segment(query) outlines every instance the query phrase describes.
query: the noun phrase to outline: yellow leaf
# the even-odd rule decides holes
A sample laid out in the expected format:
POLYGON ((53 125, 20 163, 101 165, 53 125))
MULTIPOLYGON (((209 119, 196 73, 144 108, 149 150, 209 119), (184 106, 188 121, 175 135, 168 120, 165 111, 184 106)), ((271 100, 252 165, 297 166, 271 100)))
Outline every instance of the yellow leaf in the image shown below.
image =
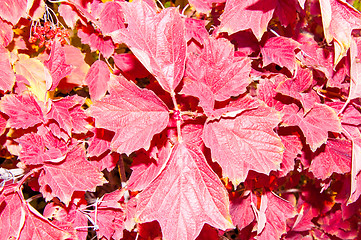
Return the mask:
POLYGON ((44 102, 46 97, 47 92, 46 83, 46 78, 51 78, 50 72, 43 64, 39 59, 31 58, 27 55, 23 54, 19 54, 19 60, 15 64, 15 69, 16 73, 21 75, 25 77, 29 82, 28 89, 40 100, 44 102))

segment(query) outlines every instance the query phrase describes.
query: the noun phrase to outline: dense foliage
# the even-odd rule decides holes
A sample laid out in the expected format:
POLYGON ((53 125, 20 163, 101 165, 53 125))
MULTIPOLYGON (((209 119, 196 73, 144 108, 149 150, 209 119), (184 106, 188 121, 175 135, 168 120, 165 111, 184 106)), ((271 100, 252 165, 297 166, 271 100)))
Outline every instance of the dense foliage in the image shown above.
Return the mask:
POLYGON ((0 239, 165 239, 169 240, 216 239, 361 239, 361 173, 361 18, 359 1, 327 0, 187 0, 166 1, 140 0, 127 1, 73 0, 49 1, 39 0, 0 0, 0 131, 1 135, 0 198, 0 239))

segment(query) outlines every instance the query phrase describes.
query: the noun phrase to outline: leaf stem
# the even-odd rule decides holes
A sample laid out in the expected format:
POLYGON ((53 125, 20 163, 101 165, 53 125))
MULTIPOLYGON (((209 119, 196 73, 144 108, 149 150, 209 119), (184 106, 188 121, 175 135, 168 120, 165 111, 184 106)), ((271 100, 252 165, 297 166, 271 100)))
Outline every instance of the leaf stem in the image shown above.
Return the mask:
MULTIPOLYGON (((178 142, 181 143, 183 142, 181 134, 181 120, 177 119, 177 128, 178 142)), ((175 93, 173 92, 172 91, 171 95, 174 106, 174 109, 178 112, 180 112, 180 110, 177 103, 175 96, 175 93)))

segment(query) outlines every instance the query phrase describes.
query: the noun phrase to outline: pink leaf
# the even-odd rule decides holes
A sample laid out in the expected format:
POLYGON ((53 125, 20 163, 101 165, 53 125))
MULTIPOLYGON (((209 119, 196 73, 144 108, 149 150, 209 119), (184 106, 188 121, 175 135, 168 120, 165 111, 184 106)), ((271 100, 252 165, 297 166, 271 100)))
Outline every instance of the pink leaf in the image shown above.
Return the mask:
POLYGON ((303 69, 299 67, 297 71, 297 75, 292 79, 287 79, 281 82, 276 89, 276 91, 284 95, 289 96, 298 100, 302 103, 306 113, 311 109, 316 102, 321 103, 316 93, 313 92, 313 90, 310 90, 312 83, 313 78, 312 77, 312 72, 308 69, 303 69))
POLYGON ((86 207, 86 199, 82 199, 76 203, 72 202, 67 208, 62 204, 56 204, 53 202, 48 203, 45 207, 43 214, 47 219, 51 219, 51 223, 64 230, 72 234, 71 238, 87 239, 86 238, 88 232, 87 229, 75 229, 78 227, 88 226, 88 220, 85 215, 81 210, 82 208, 86 207))
POLYGON ((261 48, 261 52, 263 57, 263 66, 266 66, 272 63, 274 63, 282 67, 286 67, 291 73, 294 73, 297 67, 295 50, 299 47, 299 43, 298 43, 290 38, 282 37, 274 37, 269 39, 268 39, 263 48, 261 48))
POLYGON ((162 131, 167 126, 169 117, 168 109, 164 103, 151 91, 146 89, 141 89, 133 83, 128 81, 121 77, 117 77, 118 83, 114 78, 111 82, 109 88, 110 95, 94 103, 90 108, 90 113, 96 120, 96 127, 103 128, 116 132, 111 144, 112 149, 116 152, 129 154, 136 150, 143 148, 148 149, 153 135, 162 131))
POLYGON ((272 192, 266 192, 267 200, 267 208, 265 213, 267 221, 265 227, 262 232, 256 239, 264 240, 275 239, 280 239, 281 235, 286 232, 286 220, 291 217, 295 216, 296 212, 292 204, 283 199, 276 195, 272 192))
POLYGON ((192 38, 199 42, 199 43, 203 43, 205 39, 208 39, 209 35, 209 34, 206 28, 205 27, 208 21, 190 18, 186 18, 185 21, 185 30, 186 28, 185 37, 188 43, 192 38))
POLYGON ((200 232, 205 223, 223 230, 233 227, 231 223, 228 211, 229 205, 227 192, 217 176, 208 165, 202 153, 196 148, 182 144, 178 144, 173 148, 172 153, 165 167, 161 173, 139 196, 137 210, 139 222, 150 222, 156 219, 160 224, 164 238, 171 240, 182 239, 188 240, 195 239, 200 232))
POLYGON ((251 29, 254 34, 257 38, 260 41, 264 33, 267 29, 268 24, 272 17, 276 6, 276 0, 245 0, 241 1, 237 0, 228 0, 223 13, 219 19, 221 22, 219 31, 226 32, 230 35, 236 32, 244 30, 251 29))
POLYGON ((109 58, 114 52, 115 47, 110 37, 104 37, 96 33, 91 30, 86 28, 83 28, 78 30, 78 35, 81 40, 82 44, 88 44, 93 52, 98 50, 105 58, 109 58))
POLYGON ((37 101, 32 94, 25 93, 22 95, 6 95, 2 98, 0 103, 1 111, 8 115, 9 117, 8 123, 10 127, 19 128, 26 128, 31 127, 39 123, 44 122, 43 111, 37 101))
POLYGON ((232 181, 235 186, 246 179, 249 170, 253 170, 268 175, 271 170, 278 170, 282 161, 283 153, 283 145, 280 138, 273 130, 279 123, 281 119, 279 113, 271 108, 261 106, 252 110, 242 112, 234 118, 220 118, 222 119, 207 122, 204 128, 203 138, 205 145, 211 149, 212 156, 213 160, 218 162, 221 166, 223 171, 223 176, 227 177, 232 181))
POLYGON ((299 126, 306 138, 306 142, 310 145, 311 150, 314 151, 324 143, 326 143, 328 136, 328 132, 334 132, 341 133, 341 122, 336 113, 333 109, 325 105, 320 104, 316 103, 315 105, 308 113, 304 114, 302 110, 298 111, 298 107, 294 104, 285 106, 283 111, 285 114, 282 119, 284 124, 292 126, 299 126))
POLYGON ((31 205, 27 203, 25 208, 26 215, 24 227, 22 228, 19 240, 62 240, 68 238, 70 234, 64 231, 57 227, 52 224, 35 210, 31 205))
POLYGON ((312 161, 309 170, 313 173, 315 177, 324 180, 329 177, 330 177, 332 173, 336 172, 341 174, 345 173, 350 172, 351 168, 351 142, 346 140, 340 140, 334 139, 336 140, 329 139, 326 144, 324 148, 322 148, 320 153, 315 156, 312 161))
POLYGON ((53 91, 58 85, 61 79, 65 77, 70 74, 72 70, 72 66, 67 64, 66 63, 65 57, 65 53, 64 49, 59 41, 56 40, 52 43, 50 55, 48 60, 44 62, 44 65, 49 69, 51 76, 52 80, 49 82, 47 82, 47 90, 53 91))
POLYGON ((30 165, 34 165, 43 164, 47 161, 61 161, 65 158, 65 154, 62 153, 61 149, 48 145, 45 141, 41 135, 30 133, 31 134, 26 134, 17 140, 21 146, 21 151, 19 157, 21 161, 25 164, 30 165))
POLYGON ((89 89, 89 93, 92 100, 98 100, 104 96, 106 94, 107 90, 107 84, 110 79, 110 73, 109 69, 107 65, 104 61, 98 60, 97 61, 93 63, 86 76, 84 83, 88 85, 89 89))
POLYGON ((99 209, 96 213, 92 213, 93 219, 95 218, 95 214, 96 214, 97 224, 99 228, 97 231, 97 236, 100 238, 104 237, 107 239, 122 239, 123 237, 124 221, 124 213, 121 211, 116 209, 106 208, 102 209, 102 207, 100 204, 99 209))
POLYGON ((6 189, 1 193, 0 200, 0 233, 1 231, 0 239, 3 240, 11 239, 12 238, 17 239, 24 224, 25 220, 25 212, 22 206, 23 203, 19 196, 16 192, 10 192, 6 193, 6 189))
POLYGON ((72 127, 72 123, 70 115, 68 110, 72 105, 72 103, 66 99, 62 99, 58 101, 52 101, 51 103, 51 107, 46 117, 49 119, 53 119, 58 123, 60 128, 64 130, 69 136, 71 133, 72 127))
POLYGON ((108 150, 110 150, 110 144, 112 139, 114 135, 114 132, 109 131, 105 129, 100 128, 96 128, 91 132, 94 132, 94 136, 89 140, 89 146, 87 150, 87 155, 91 157, 94 156, 98 156, 102 154, 108 150))
POLYGON ((88 130, 86 126, 88 125, 87 117, 88 119, 88 117, 83 109, 82 110, 81 104, 79 104, 69 109, 69 113, 72 121, 72 125, 73 129, 72 128, 73 133, 86 133, 88 130))
POLYGON ((126 43, 133 53, 146 68, 149 72, 153 74, 163 88, 165 90, 172 93, 182 79, 184 73, 186 53, 186 45, 184 23, 177 8, 166 8, 157 15, 149 5, 142 1, 135 1, 122 5, 125 16, 128 26, 126 29, 121 29, 110 34, 116 43, 126 43))
POLYGON ((125 27, 124 23, 124 19, 121 5, 117 2, 106 2, 99 16, 99 24, 103 35, 108 35, 112 32, 125 27))
POLYGON ((157 175, 158 175, 164 164, 167 160, 169 156, 170 152, 170 147, 168 146, 163 148, 162 148, 158 154, 160 156, 156 159, 150 158, 145 152, 139 151, 133 161, 131 168, 133 170, 128 182, 127 188, 133 191, 140 191, 147 187, 157 175))
POLYGON ((286 76, 282 74, 278 74, 269 79, 261 79, 261 80, 257 88, 257 94, 258 98, 262 100, 264 102, 270 107, 274 107, 276 110, 280 111, 282 110, 284 105, 283 103, 279 101, 276 90, 277 86, 283 81, 287 80, 286 76))
POLYGON ((9 51, 5 48, 0 47, 0 65, 1 69, 0 74, 0 90, 5 91, 3 92, 10 91, 11 91, 13 86, 15 82, 15 75, 10 64, 9 57, 9 51))
POLYGON ((361 23, 361 15, 359 11, 358 11, 346 2, 339 0, 320 0, 321 13, 322 17, 322 23, 326 41, 330 44, 333 39, 334 41, 334 53, 335 51, 334 65, 336 66, 341 59, 346 55, 351 43, 351 33, 353 29, 360 29, 361 23))
POLYGON ((251 204, 253 202, 257 202, 257 199, 248 191, 249 192, 244 195, 246 196, 240 196, 236 198, 231 198, 230 205, 230 215, 231 213, 233 223, 240 229, 242 229, 249 225, 255 218, 254 212, 252 211, 251 204))
POLYGON ((67 154, 64 162, 57 164, 46 163, 43 167, 43 171, 41 172, 39 177, 40 191, 47 200, 51 200, 53 197, 57 197, 68 206, 74 191, 95 191, 95 188, 107 182, 103 177, 103 174, 100 172, 86 160, 85 151, 81 146, 74 146, 67 154))
POLYGON ((27 0, 3 0, 1 4, 0 10, 0 14, 1 18, 7 21, 12 23, 12 25, 16 25, 20 19, 22 17, 26 17, 27 4, 27 0))
POLYGON ((73 28, 75 27, 77 21, 80 19, 77 13, 73 10, 71 6, 66 4, 60 4, 60 6, 58 8, 59 14, 61 15, 65 22, 68 27, 73 28))
POLYGON ((281 164, 281 169, 279 170, 280 174, 280 176, 284 176, 294 169, 295 163, 295 159, 297 155, 302 153, 301 151, 302 147, 302 143, 299 137, 295 135, 287 135, 285 136, 280 136, 281 140, 285 147, 285 150, 283 154, 283 160, 281 164))
POLYGON ((186 75, 189 79, 186 78, 182 93, 195 96, 200 99, 200 105, 205 109, 206 113, 213 110, 215 100, 220 101, 226 100, 232 96, 236 96, 246 91, 246 88, 250 82, 249 74, 251 70, 250 61, 246 58, 234 57, 234 50, 233 46, 228 40, 210 38, 206 40, 201 55, 192 54, 188 56, 186 75))
POLYGON ((0 29, 2 29, 2 31, 0 33, 0 48, 4 48, 8 46, 11 41, 13 40, 13 36, 14 34, 12 30, 12 26, 4 21, 3 22, 0 18, 0 29))

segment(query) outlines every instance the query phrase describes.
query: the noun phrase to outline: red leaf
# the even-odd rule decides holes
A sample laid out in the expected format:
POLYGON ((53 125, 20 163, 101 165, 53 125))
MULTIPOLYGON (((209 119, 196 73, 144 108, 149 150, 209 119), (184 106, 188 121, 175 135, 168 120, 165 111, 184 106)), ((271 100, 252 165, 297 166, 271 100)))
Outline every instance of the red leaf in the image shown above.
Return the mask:
POLYGON ((297 71, 297 75, 292 79, 287 79, 281 82, 276 89, 276 91, 284 95, 286 95, 301 101, 306 113, 310 110, 316 102, 320 103, 319 97, 317 99, 317 94, 313 95, 313 91, 307 92, 310 88, 312 84, 312 72, 308 69, 303 69, 299 67, 297 71))
POLYGON ((69 109, 69 113, 71 118, 72 123, 72 127, 73 133, 86 133, 88 130, 86 126, 88 125, 87 119, 88 117, 85 112, 81 107, 81 104, 79 104, 69 109))
POLYGON ((49 119, 53 119, 58 123, 60 128, 64 130, 69 135, 71 135, 72 125, 72 123, 70 115, 68 110, 71 106, 72 108, 72 103, 69 98, 65 98, 57 101, 51 101, 51 107, 49 111, 46 116, 49 119))
POLYGON ((215 100, 220 101, 226 100, 232 96, 236 96, 246 91, 246 87, 249 85, 250 81, 249 75, 251 70, 250 62, 248 58, 234 57, 234 49, 232 44, 228 41, 224 39, 218 39, 210 38, 205 41, 205 45, 200 55, 192 54, 188 56, 186 75, 189 79, 185 79, 185 83, 181 93, 195 96, 200 99, 200 105, 202 106, 206 113, 213 110, 215 100))
POLYGON ((266 66, 272 63, 274 63, 282 67, 286 67, 292 73, 294 73, 297 67, 295 50, 299 47, 299 43, 295 41, 290 38, 282 37, 274 37, 269 39, 268 39, 263 48, 261 48, 261 52, 263 57, 263 66, 266 66))
POLYGON ((222 3, 227 1, 225 0, 189 0, 189 3, 190 5, 195 7, 197 11, 202 13, 209 14, 212 8, 212 4, 215 3, 222 3))
POLYGON ((64 20, 67 26, 71 28, 74 28, 76 24, 76 22, 80 19, 77 13, 73 10, 71 6, 66 4, 60 4, 59 8, 58 6, 58 11, 61 16, 64 20))
MULTIPOLYGON (((15 82, 15 75, 10 64, 9 57, 9 51, 5 48, 0 47, 0 69, 1 67, 0 76, 0 90, 5 91, 3 92, 10 91, 11 91, 13 86, 15 82)), ((0 28, 1 30, 1 26, 0 24, 0 28)))
POLYGON ((280 176, 284 176, 294 169, 295 163, 295 159, 297 155, 302 153, 301 151, 302 147, 302 143, 299 137, 295 135, 287 135, 285 136, 280 136, 281 140, 285 147, 285 150, 283 154, 283 160, 281 164, 281 169, 279 170, 280 174, 280 176))
POLYGON ((188 125, 183 125, 181 131, 182 139, 185 144, 189 144, 194 146, 198 146, 200 149, 204 144, 202 139, 203 129, 203 124, 186 124, 188 125))
POLYGON ((318 220, 318 224, 319 224, 321 229, 328 234, 336 236, 342 239, 357 239, 358 237, 359 230, 357 228, 354 224, 355 223, 348 220, 346 220, 342 219, 342 214, 341 209, 336 211, 324 216, 318 220))
POLYGON ((94 156, 98 156, 102 154, 108 150, 110 150, 110 144, 112 139, 114 135, 114 132, 109 131, 105 129, 100 128, 96 128, 91 132, 94 132, 94 137, 90 138, 88 142, 89 146, 87 150, 87 155, 90 157, 94 156))
POLYGON ((7 240, 12 238, 17 239, 24 224, 25 220, 25 212, 22 206, 23 203, 18 194, 15 192, 6 193, 6 189, 1 193, 0 200, 0 233, 1 231, 0 238, 2 240, 7 240))
POLYGON ((27 0, 3 0, 0 6, 0 14, 1 18, 15 25, 17 24, 21 17, 25 17, 27 16, 26 12, 27 8, 27 0))
POLYGON ((113 58, 116 65, 122 72, 123 75, 130 80, 134 80, 137 78, 144 78, 150 75, 148 71, 142 64, 133 54, 129 53, 125 53, 123 54, 114 54, 113 58))
POLYGON ((104 171, 102 170, 106 169, 110 172, 112 170, 116 167, 118 163, 121 158, 119 153, 115 152, 111 152, 104 156, 105 155, 101 155, 98 157, 94 157, 90 159, 91 161, 92 159, 91 164, 99 169, 99 171, 104 171))
POLYGON ((185 34, 185 38, 187 41, 187 42, 191 40, 192 38, 199 42, 199 43, 203 43, 209 36, 209 34, 206 28, 205 27, 208 21, 190 18, 186 18, 185 21, 185 30, 186 28, 185 34))
POLYGON ((7 117, 6 119, 2 113, 0 113, 0 135, 1 135, 5 132, 7 123, 7 117))
POLYGON ((184 29, 184 23, 177 8, 166 8, 158 14, 147 4, 142 1, 136 1, 122 5, 125 16, 128 26, 126 29, 121 29, 110 34, 116 43, 126 43, 133 53, 146 68, 149 72, 153 74, 163 88, 165 90, 172 93, 182 79, 184 73, 186 53, 186 43, 184 29))
POLYGON ((282 161, 283 153, 283 145, 280 138, 273 130, 281 120, 279 113, 271 108, 261 106, 256 109, 243 112, 238 115, 234 118, 222 118, 218 121, 211 121, 207 122, 204 128, 203 138, 205 145, 211 149, 212 158, 220 164, 223 170, 223 176, 227 177, 232 181, 235 186, 246 179, 249 170, 253 170, 268 175, 271 170, 278 170, 282 161))
POLYGON ((205 222, 212 226, 223 230, 233 227, 230 221, 228 210, 229 204, 226 190, 215 173, 211 169, 206 162, 206 160, 200 151, 188 145, 178 144, 173 148, 172 153, 165 167, 161 173, 139 196, 137 209, 139 222, 150 222, 156 219, 160 224, 164 238, 172 240, 179 239, 194 239, 200 233, 205 222))
MULTIPOLYGON (((51 145, 44 140, 42 136, 38 134, 30 133, 25 135, 18 139, 18 141, 21 146, 21 151, 19 157, 22 162, 27 165, 34 165, 43 164, 48 161, 53 162, 59 162, 65 159, 65 153, 63 154, 62 148, 57 148, 51 145)), ((63 148, 66 146, 63 144, 63 148)))
POLYGON ((265 213, 267 221, 265 226, 261 234, 256 238, 262 240, 276 239, 280 239, 281 235, 286 232, 286 220, 291 217, 295 216, 296 212, 292 204, 279 197, 271 192, 266 192, 267 200, 267 208, 265 213))
POLYGON ((51 239, 58 240, 67 239, 70 234, 60 229, 52 224, 35 210, 31 205, 27 203, 25 208, 26 215, 24 227, 22 228, 19 240, 53 240, 51 239))
POLYGON ((131 168, 133 170, 131 175, 128 181, 127 188, 133 191, 140 191, 147 187, 159 173, 169 156, 170 152, 170 146, 166 146, 159 150, 158 157, 157 159, 151 158, 146 153, 141 151, 137 153, 136 157, 133 158, 133 162, 131 168))
POLYGON ((2 29, 2 31, 0 33, 0 48, 4 48, 8 46, 13 39, 13 36, 14 34, 12 30, 12 26, 4 21, 3 22, 0 18, 0 29, 2 29))
POLYGON ((318 216, 319 213, 318 212, 316 208, 312 207, 309 203, 305 202, 300 207, 298 211, 298 214, 296 219, 292 226, 292 231, 297 231, 299 232, 311 230, 315 225, 312 221, 313 218, 318 216))
POLYGON ((257 87, 257 95, 259 99, 260 99, 268 105, 266 106, 273 107, 278 111, 282 111, 284 104, 278 100, 277 95, 276 89, 279 84, 287 79, 285 75, 281 74, 278 74, 273 77, 269 79, 265 78, 266 79, 262 79, 257 87))
POLYGON ((79 29, 77 33, 83 44, 88 44, 90 47, 92 51, 98 51, 106 58, 108 58, 113 54, 115 47, 111 38, 110 37, 106 37, 100 36, 101 35, 95 33, 91 30, 84 28, 83 29, 79 29))
POLYGON ((49 59, 44 62, 44 65, 49 69, 51 76, 51 81, 47 81, 47 90, 53 91, 58 85, 61 79, 65 77, 70 74, 72 70, 72 66, 67 64, 66 65, 65 56, 65 52, 63 47, 62 47, 60 42, 56 40, 54 40, 52 44, 49 59))
POLYGON ((117 2, 106 2, 99 16, 99 23, 101 31, 103 35, 108 35, 112 32, 125 27, 124 23, 124 19, 121 5, 117 2))
POLYGON ((241 1, 237 0, 228 0, 223 13, 219 19, 221 22, 219 31, 226 32, 230 35, 236 32, 244 30, 251 29, 252 31, 259 41, 264 33, 267 29, 268 24, 272 17, 276 6, 276 0, 245 0, 241 1))
POLYGON ((333 109, 325 105, 320 104, 316 103, 315 105, 308 113, 304 114, 302 110, 298 111, 298 107, 293 104, 284 106, 284 112, 285 114, 282 119, 284 124, 292 126, 299 126, 303 133, 306 138, 306 142, 310 145, 311 150, 314 151, 324 143, 326 143, 328 136, 328 131, 340 133, 341 131, 341 122, 336 113, 333 109))
POLYGON ((54 164, 48 163, 44 164, 43 169, 39 177, 40 191, 48 202, 54 197, 57 197, 68 206, 72 195, 74 191, 95 191, 95 188, 107 182, 103 177, 103 174, 96 169, 91 163, 86 160, 85 151, 81 146, 75 146, 68 152, 64 161, 58 164, 54 164))
POLYGON ((84 99, 76 95, 75 96, 69 97, 70 96, 57 100, 51 101, 51 107, 46 116, 48 120, 49 119, 54 119, 58 123, 60 128, 64 130, 70 137, 73 129, 77 133, 88 131, 85 127, 88 123, 83 119, 88 118, 84 112, 80 107, 83 103, 84 99))
POLYGON ((298 5, 296 0, 290 0, 292 1, 286 0, 278 0, 277 3, 277 5, 275 11, 275 15, 277 15, 282 25, 286 27, 289 25, 297 22, 297 19, 298 5))
POLYGON ((112 149, 116 152, 129 154, 136 150, 143 148, 148 149, 153 135, 162 131, 167 126, 169 117, 168 107, 151 91, 146 89, 141 89, 133 83, 128 81, 121 77, 117 77, 118 82, 114 79, 110 83, 109 89, 110 95, 94 103, 90 108, 90 113, 96 120, 96 127, 110 130, 115 132, 111 145, 112 149))
POLYGON ((351 168, 351 142, 346 140, 340 140, 334 139, 336 140, 329 139, 326 144, 324 148, 318 155, 314 157, 311 163, 309 170, 313 173, 315 177, 324 180, 329 177, 330 177, 333 172, 339 173, 343 174, 344 173, 350 172, 351 168))
POLYGON ((330 44, 333 39, 334 41, 334 53, 335 51, 334 65, 336 66, 339 61, 346 55, 349 48, 351 44, 351 33, 353 29, 360 29, 361 23, 361 15, 359 11, 358 11, 346 2, 339 0, 320 0, 321 13, 322 17, 322 23, 326 41, 330 44))
POLYGON ((230 215, 231 213, 233 223, 241 230, 242 229, 249 225, 255 218, 254 212, 253 212, 251 207, 251 203, 255 204, 256 203, 257 205, 257 199, 253 199, 256 198, 248 191, 243 197, 239 196, 235 198, 231 198, 230 201, 230 215))
POLYGON ((84 83, 88 85, 89 89, 89 93, 92 100, 98 100, 104 96, 106 94, 108 81, 110 80, 110 73, 109 69, 107 65, 104 61, 98 60, 91 65, 91 67, 88 72, 84 81, 84 83))
POLYGON ((0 103, 1 111, 8 115, 9 117, 8 123, 10 127, 17 128, 26 128, 31 127, 39 123, 44 122, 43 112, 37 101, 32 94, 25 93, 22 95, 6 95, 2 98, 0 103))
MULTIPOLYGON (((53 202, 48 203, 45 207, 43 214, 44 217, 51 220, 51 223, 64 230, 72 234, 71 238, 87 239, 86 238, 89 229, 85 229, 80 228, 88 225, 88 220, 84 213, 82 212, 82 208, 86 207, 86 199, 81 199, 75 205, 74 198, 70 205, 66 207, 62 204, 56 204, 53 202), (78 227, 80 229, 75 229, 78 227)), ((77 201, 80 199, 76 199, 77 201)))

